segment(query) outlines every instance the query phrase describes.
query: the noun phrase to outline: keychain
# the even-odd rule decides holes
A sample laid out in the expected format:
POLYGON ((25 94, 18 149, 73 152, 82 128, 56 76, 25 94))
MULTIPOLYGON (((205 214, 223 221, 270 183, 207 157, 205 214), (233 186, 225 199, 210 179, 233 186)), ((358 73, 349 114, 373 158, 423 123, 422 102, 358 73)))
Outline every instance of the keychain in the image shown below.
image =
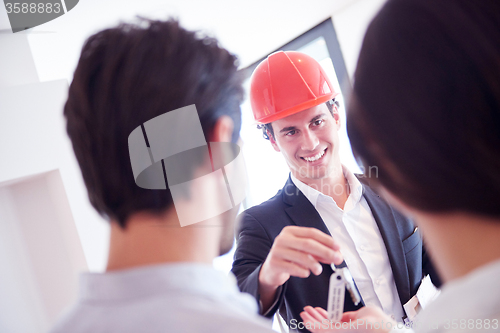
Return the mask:
POLYGON ((333 270, 333 273, 330 278, 328 301, 328 319, 332 321, 340 321, 342 317, 344 304, 345 293, 345 289, 347 289, 354 304, 354 305, 358 305, 361 300, 360 296, 355 286, 351 275, 347 267, 341 268, 336 268, 334 264, 330 264, 333 270))

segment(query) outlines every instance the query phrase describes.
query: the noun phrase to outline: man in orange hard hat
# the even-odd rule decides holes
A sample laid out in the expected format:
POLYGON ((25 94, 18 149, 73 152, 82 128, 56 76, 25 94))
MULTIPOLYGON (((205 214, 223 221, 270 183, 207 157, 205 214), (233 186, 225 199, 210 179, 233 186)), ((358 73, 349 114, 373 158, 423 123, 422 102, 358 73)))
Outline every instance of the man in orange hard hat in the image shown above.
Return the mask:
POLYGON ((299 314, 307 306, 327 308, 329 279, 333 271, 330 264, 349 268, 363 301, 356 306, 347 293, 343 311, 352 311, 366 304, 379 307, 398 321, 404 320, 407 316, 404 305, 409 302, 416 293, 424 276, 430 274, 434 283, 441 284, 425 252, 418 229, 407 219, 384 202, 367 184, 367 179, 359 179, 341 163, 339 152, 339 136, 340 122, 336 92, 319 63, 301 52, 280 52, 272 54, 258 66, 252 76, 250 100, 255 118, 275 150, 282 153, 290 169, 290 177, 282 190, 270 200, 247 210, 241 216, 241 224, 232 272, 236 275, 240 289, 251 294, 259 301, 261 314, 270 317, 278 310, 291 329, 304 330, 299 314))

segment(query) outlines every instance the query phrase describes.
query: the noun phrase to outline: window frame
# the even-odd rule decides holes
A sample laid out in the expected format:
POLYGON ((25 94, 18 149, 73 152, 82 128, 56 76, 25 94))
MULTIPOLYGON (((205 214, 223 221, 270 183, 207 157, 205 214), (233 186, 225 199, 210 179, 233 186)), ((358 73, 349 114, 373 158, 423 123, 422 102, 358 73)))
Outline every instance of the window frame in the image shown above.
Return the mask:
POLYGON ((326 46, 334 67, 344 100, 344 104, 347 111, 347 109, 350 95, 352 88, 342 52, 333 23, 332 17, 329 18, 320 23, 289 42, 276 49, 260 59, 248 66, 239 70, 242 74, 244 80, 248 79, 259 64, 266 59, 268 55, 278 51, 294 51, 299 49, 320 37, 323 37, 326 43, 326 46))

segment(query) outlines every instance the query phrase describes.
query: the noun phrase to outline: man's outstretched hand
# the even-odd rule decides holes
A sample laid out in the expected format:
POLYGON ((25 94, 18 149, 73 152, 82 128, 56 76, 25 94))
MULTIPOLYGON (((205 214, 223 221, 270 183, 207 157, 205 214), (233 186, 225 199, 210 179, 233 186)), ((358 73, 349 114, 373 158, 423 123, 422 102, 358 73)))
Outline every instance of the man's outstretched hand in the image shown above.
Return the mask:
POLYGON ((374 332, 381 333, 390 331, 392 327, 396 327, 397 323, 393 321, 393 319, 385 314, 381 309, 375 307, 367 306, 353 312, 345 312, 342 317, 340 322, 337 323, 328 321, 328 315, 327 311, 319 307, 314 308, 310 306, 306 306, 300 315, 306 328, 314 333, 341 332, 362 332, 370 333, 374 332), (374 328, 378 326, 378 330, 374 328))
POLYGON ((342 263, 343 259, 339 246, 330 235, 326 234, 319 230, 314 228, 295 226, 286 226, 275 239, 268 255, 259 272, 259 293, 264 311, 271 305, 276 295, 276 290, 288 280, 292 276, 306 278, 312 273, 318 276, 322 271, 321 263, 328 264, 333 263, 337 265, 342 263))

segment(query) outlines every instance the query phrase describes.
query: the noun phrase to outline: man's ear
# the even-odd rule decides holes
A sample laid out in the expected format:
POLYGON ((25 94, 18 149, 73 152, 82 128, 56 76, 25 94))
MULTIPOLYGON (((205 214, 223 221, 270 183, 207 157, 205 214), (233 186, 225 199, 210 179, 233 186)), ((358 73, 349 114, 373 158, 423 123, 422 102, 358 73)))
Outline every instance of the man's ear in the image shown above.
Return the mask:
POLYGON ((232 137, 234 128, 234 122, 229 116, 225 115, 219 118, 216 123, 213 130, 212 135, 211 142, 231 142, 232 137))
POLYGON ((334 119, 338 130, 340 127, 340 117, 338 108, 334 103, 333 108, 332 115, 334 119))
POLYGON ((275 151, 280 152, 280 150, 277 144, 273 135, 267 130, 267 134, 269 138, 269 140, 271 144, 275 150, 275 151))

